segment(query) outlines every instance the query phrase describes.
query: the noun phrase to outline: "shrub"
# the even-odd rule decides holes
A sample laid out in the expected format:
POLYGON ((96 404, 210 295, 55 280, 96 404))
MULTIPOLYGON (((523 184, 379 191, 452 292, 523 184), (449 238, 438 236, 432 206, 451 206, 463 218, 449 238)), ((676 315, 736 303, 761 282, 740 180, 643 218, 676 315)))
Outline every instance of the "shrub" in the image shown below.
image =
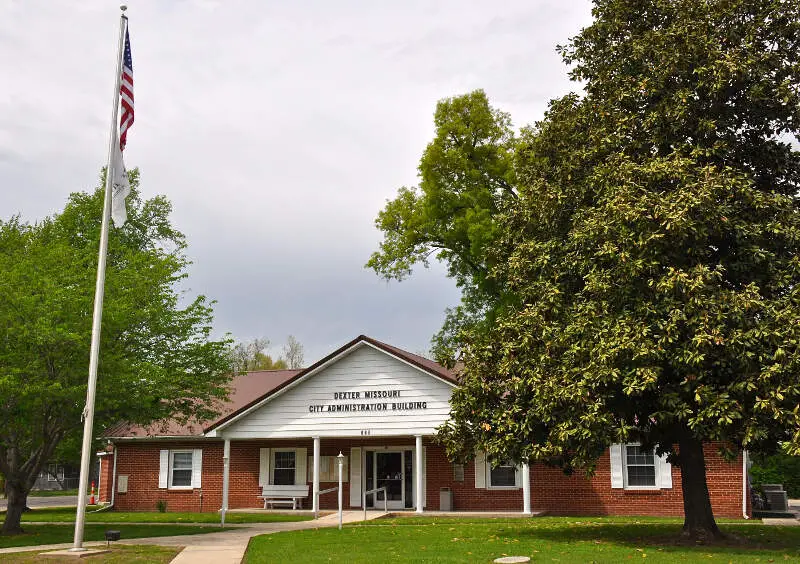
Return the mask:
POLYGON ((788 494, 788 498, 800 498, 800 457, 782 454, 779 454, 767 457, 754 457, 753 461, 753 465, 750 470, 751 478, 751 482, 754 487, 767 483, 783 484, 784 489, 788 494))
POLYGON ((157 510, 162 513, 165 513, 167 508, 167 502, 164 500, 158 500, 156 506, 157 510))

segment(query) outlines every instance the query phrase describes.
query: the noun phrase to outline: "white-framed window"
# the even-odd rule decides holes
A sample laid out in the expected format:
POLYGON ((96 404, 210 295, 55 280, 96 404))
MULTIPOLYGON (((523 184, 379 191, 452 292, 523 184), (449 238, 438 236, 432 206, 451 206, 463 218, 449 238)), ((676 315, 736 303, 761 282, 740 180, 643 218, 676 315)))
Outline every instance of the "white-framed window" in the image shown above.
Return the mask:
POLYGON ((52 463, 48 463, 47 467, 45 472, 48 482, 58 482, 64 480, 64 467, 61 465, 52 463))
POLYGON ((172 450, 170 453, 169 488, 177 489, 182 488, 192 488, 193 460, 193 450, 172 450))
POLYGON ((657 459, 652 450, 645 450, 640 445, 634 444, 627 444, 623 446, 623 460, 625 487, 630 488, 656 488, 658 483, 657 478, 658 468, 657 459))
POLYGON ((496 465, 489 465, 488 470, 487 483, 490 488, 518 488, 517 477, 517 468, 510 461, 496 465))
POLYGON ((294 485, 297 468, 297 453, 295 449, 283 450, 274 449, 272 452, 273 459, 272 464, 272 478, 271 483, 275 485, 294 485))
POLYGON ((510 462, 494 463, 488 460, 484 451, 477 451, 474 462, 475 468, 475 489, 496 489, 501 490, 520 489, 522 481, 522 473, 521 469, 510 462))
POLYGON ((307 483, 306 479, 308 468, 307 448, 301 447, 280 447, 274 448, 259 448, 259 486, 276 485, 302 485, 307 483))
POLYGON ((159 488, 166 489, 193 489, 201 487, 202 469, 202 449, 178 449, 170 450, 164 449, 160 451, 159 474, 159 488))

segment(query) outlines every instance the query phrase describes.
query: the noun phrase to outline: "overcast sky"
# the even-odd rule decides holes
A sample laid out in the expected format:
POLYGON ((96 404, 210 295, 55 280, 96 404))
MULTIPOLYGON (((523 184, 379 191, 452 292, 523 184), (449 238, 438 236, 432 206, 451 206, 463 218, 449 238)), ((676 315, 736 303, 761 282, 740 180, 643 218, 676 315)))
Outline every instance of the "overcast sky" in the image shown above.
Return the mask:
MULTIPOLYGON (((437 100, 483 88, 495 106, 511 113, 516 128, 541 119, 548 100, 576 89, 554 49, 591 21, 588 0, 419 1, 360 1, 132 0, 128 2, 135 85, 136 122, 127 137, 126 166, 140 168, 143 197, 164 193, 174 204, 174 223, 187 235, 192 261, 188 288, 217 300, 215 322, 219 335, 229 332, 239 339, 269 337, 274 357, 290 333, 304 345, 308 364, 362 333, 414 352, 427 351, 447 307, 457 304, 460 294, 441 268, 419 269, 409 281, 387 283, 362 267, 382 237, 373 225, 377 213, 401 185, 415 185, 418 160, 433 134, 433 113, 437 100)), ((118 28, 118 3, 106 0, 0 0, 0 218, 19 213, 30 222, 62 209, 70 192, 93 188, 106 158, 118 28)))

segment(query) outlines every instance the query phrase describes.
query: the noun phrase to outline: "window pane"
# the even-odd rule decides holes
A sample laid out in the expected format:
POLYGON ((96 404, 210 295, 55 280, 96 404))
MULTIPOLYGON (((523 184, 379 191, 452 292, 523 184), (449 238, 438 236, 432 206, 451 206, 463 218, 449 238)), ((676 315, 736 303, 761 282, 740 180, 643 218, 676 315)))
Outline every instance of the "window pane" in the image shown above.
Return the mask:
POLYGON ((655 468, 652 466, 628 466, 628 484, 631 486, 655 486, 655 468))
POLYGON ((274 478, 273 483, 276 485, 294 485, 295 481, 295 469, 280 469, 276 468, 274 472, 274 478))
POLYGON ((273 484, 278 485, 291 485, 295 484, 295 474, 296 462, 295 451, 275 451, 274 458, 273 484))
POLYGON ((173 455, 173 469, 191 469, 192 465, 192 452, 174 452, 173 455))
POLYGON ((508 487, 514 487, 516 484, 515 476, 516 472, 515 467, 511 466, 500 466, 496 467, 493 467, 490 472, 490 478, 491 486, 508 487))
POLYGON ((191 486, 191 476, 192 472, 191 469, 173 469, 173 475, 172 486, 191 486))
POLYGON ((630 445, 626 447, 626 460, 627 480, 628 486, 655 486, 655 458, 653 452, 644 450, 639 446, 630 445))
POLYGON ((627 463, 630 465, 654 465, 654 456, 652 452, 643 451, 640 446, 626 446, 627 458, 627 463))
POLYGON ((275 453, 275 469, 295 469, 295 451, 280 451, 275 453))

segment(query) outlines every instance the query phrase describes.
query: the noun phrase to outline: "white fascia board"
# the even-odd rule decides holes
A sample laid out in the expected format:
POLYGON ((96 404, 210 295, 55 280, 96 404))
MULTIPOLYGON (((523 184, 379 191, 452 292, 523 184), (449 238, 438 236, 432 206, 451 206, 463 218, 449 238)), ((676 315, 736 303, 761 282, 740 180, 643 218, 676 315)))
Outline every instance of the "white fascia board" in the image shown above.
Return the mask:
POLYGON ((110 437, 104 437, 104 438, 112 441, 127 442, 133 442, 146 440, 149 441, 197 441, 209 438, 209 435, 197 435, 183 436, 179 435, 171 436, 142 436, 110 437))
POLYGON ((368 342, 362 342, 366 345, 371 347, 376 350, 401 362, 406 365, 415 369, 452 387, 452 388, 456 388, 457 384, 432 373, 427 370, 407 361, 406 360, 368 342))

